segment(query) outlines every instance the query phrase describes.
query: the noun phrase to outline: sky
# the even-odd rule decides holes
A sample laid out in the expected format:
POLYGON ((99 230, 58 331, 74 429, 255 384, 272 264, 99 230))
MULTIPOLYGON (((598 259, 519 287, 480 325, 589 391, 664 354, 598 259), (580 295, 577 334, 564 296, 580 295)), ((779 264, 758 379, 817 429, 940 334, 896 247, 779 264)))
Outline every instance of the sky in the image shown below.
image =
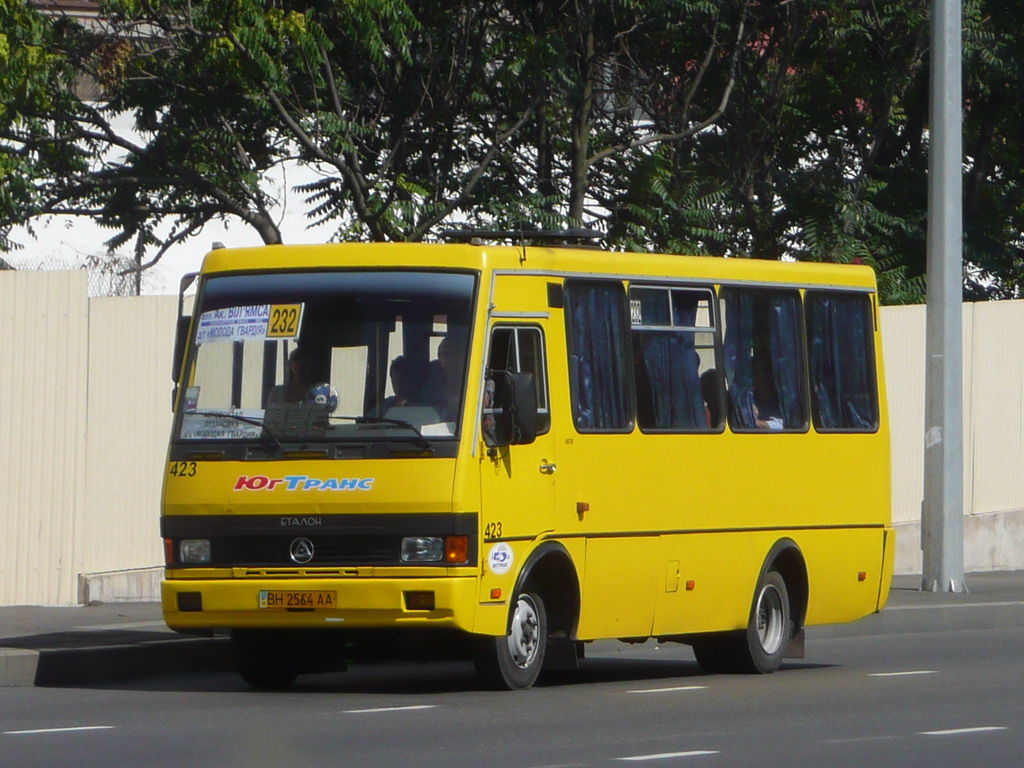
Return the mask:
MULTIPOLYGON (((13 230, 11 239, 22 245, 22 249, 0 254, 8 262, 19 269, 70 269, 80 267, 89 256, 106 254, 105 243, 116 231, 97 226, 89 218, 64 216, 39 219, 33 222, 34 238, 24 227, 13 230)), ((229 247, 259 246, 263 243, 254 229, 232 216, 224 221, 211 222, 197 235, 169 249, 158 264, 143 274, 142 294, 177 294, 181 275, 199 270, 204 255, 211 249, 214 242, 220 242, 229 247)), ((269 183, 274 189, 287 192, 280 195, 282 204, 272 210, 277 220, 285 243, 319 243, 327 241, 335 231, 331 225, 308 229, 302 195, 293 191, 294 187, 322 178, 321 174, 293 163, 281 167, 276 177, 270 178, 269 183)), ((111 124, 117 131, 134 140, 140 140, 132 129, 132 118, 129 113, 113 117, 111 124)), ((118 256, 133 260, 133 249, 130 243, 118 250, 118 256)), ((112 151, 109 157, 97 157, 97 167, 108 159, 116 159, 117 151, 112 151)), ((151 248, 147 259, 156 252, 151 248)))
MULTIPOLYGON (((12 232, 12 239, 23 245, 23 249, 2 254, 3 258, 18 269, 54 268, 75 268, 83 263, 88 256, 105 254, 104 242, 113 235, 113 230, 101 228, 87 218, 63 216, 38 220, 33 223, 34 238, 22 227, 12 232)), ((177 294, 180 277, 187 272, 199 270, 204 254, 218 241, 229 247, 257 246, 263 244, 255 230, 234 218, 223 221, 214 221, 207 225, 200 234, 169 249, 158 264, 143 274, 142 293, 150 295, 177 294)), ((324 243, 333 233, 333 227, 325 225, 309 230, 304 215, 306 209, 299 195, 290 192, 286 205, 275 210, 285 243, 324 243)), ((286 181, 289 187, 303 183, 303 174, 293 168, 286 181)), ((130 243, 117 252, 125 258, 133 257, 130 243)))

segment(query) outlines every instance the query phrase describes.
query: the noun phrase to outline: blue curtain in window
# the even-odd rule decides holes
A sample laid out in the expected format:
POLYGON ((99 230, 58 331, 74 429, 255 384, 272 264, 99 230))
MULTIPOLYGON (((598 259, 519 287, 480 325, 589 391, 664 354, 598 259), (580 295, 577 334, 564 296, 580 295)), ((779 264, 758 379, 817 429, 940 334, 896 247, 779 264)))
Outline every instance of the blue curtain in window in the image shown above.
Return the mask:
POLYGON ((798 428, 804 424, 804 413, 801 357, 799 304, 796 296, 776 294, 771 296, 769 304, 769 341, 772 363, 772 372, 784 426, 788 428, 798 428))
POLYGON ((699 376, 699 361, 692 332, 646 332, 635 336, 636 342, 640 348, 640 358, 646 374, 650 396, 650 412, 641 422, 641 426, 654 429, 702 429, 707 427, 699 376))
POLYGON ((617 283, 602 284, 574 284, 567 287, 566 296, 570 319, 570 358, 572 369, 572 392, 575 418, 578 429, 620 430, 629 428, 629 413, 624 373, 628 359, 626 335, 626 306, 623 287, 617 283))
POLYGON ((832 330, 833 314, 833 300, 828 297, 815 297, 809 300, 808 324, 809 332, 810 372, 815 422, 819 428, 837 428, 840 423, 838 416, 838 380, 836 376, 837 346, 834 342, 836 335, 832 330))
POLYGON ((809 324, 812 391, 814 395, 816 424, 821 428, 872 430, 877 422, 877 401, 875 395, 870 307, 865 298, 853 296, 818 296, 809 299, 809 324))
MULTIPOLYGON (((690 330, 675 336, 675 358, 678 362, 676 374, 673 378, 675 385, 673 396, 673 402, 675 406, 674 425, 692 429, 708 428, 700 382, 700 359, 696 349, 696 334, 690 330)), ((687 299, 679 293, 674 293, 675 324, 683 326, 695 326, 698 309, 698 298, 692 294, 687 299)))
POLYGON ((753 388, 753 297, 747 293, 735 291, 723 291, 725 303, 726 331, 723 344, 730 416, 730 423, 737 428, 755 428, 753 388))
POLYGON ((871 429, 877 420, 874 393, 873 361, 869 357, 871 345, 870 308, 865 300, 850 297, 842 302, 845 317, 842 322, 836 323, 841 347, 845 352, 842 358, 840 400, 845 426, 855 429, 871 429))

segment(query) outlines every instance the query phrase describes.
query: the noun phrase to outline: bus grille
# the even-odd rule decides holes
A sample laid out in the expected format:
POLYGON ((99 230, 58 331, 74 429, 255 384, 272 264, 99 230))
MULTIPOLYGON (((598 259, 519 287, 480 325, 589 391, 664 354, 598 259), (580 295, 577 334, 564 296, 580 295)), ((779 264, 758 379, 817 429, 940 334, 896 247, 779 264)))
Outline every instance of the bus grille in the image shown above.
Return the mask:
MULTIPOLYGON (((362 565, 400 565, 400 537, 363 535, 349 536, 322 535, 318 536, 304 536, 313 544, 313 558, 299 565, 314 567, 341 565, 347 566, 362 565)), ((297 563, 291 558, 290 551, 294 536, 250 536, 252 537, 220 538, 212 540, 212 557, 214 566, 253 567, 286 565, 294 567, 297 563)))

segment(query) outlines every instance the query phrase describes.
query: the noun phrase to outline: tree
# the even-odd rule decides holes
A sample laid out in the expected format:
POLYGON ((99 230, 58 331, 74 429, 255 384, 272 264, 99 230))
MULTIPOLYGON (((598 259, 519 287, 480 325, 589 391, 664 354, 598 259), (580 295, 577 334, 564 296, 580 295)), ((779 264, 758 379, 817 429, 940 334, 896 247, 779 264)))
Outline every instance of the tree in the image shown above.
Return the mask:
MULTIPOLYGON (((472 223, 581 222, 586 204, 600 211, 616 182, 613 161, 646 146, 688 138, 722 114, 732 83, 727 76, 719 106, 704 115, 687 115, 670 131, 653 132, 638 116, 644 105, 622 88, 652 86, 636 54, 645 47, 673 57, 680 52, 668 42, 694 11, 714 20, 716 3, 565 2, 543 3, 400 2, 392 0, 291 3, 107 0, 99 4, 102 26, 89 30, 64 19, 45 20, 10 0, 3 0, 7 25, 34 31, 60 77, 46 76, 39 100, 6 110, 2 129, 6 158, 21 157, 29 183, 17 205, 12 198, 2 218, 9 225, 51 212, 90 216, 117 230, 109 244, 155 245, 158 256, 215 217, 237 216, 256 229, 267 244, 281 238, 269 212, 273 201, 266 174, 279 164, 295 159, 321 170, 323 179, 306 187, 313 220, 337 222, 340 236, 382 240, 423 238, 442 221, 458 216, 472 223), (82 75, 100 84, 99 98, 92 102, 78 97, 82 75), (56 166, 43 148, 66 154, 75 165, 56 166), (118 131, 114 117, 132 115, 133 132, 118 131)), ((720 41, 717 28, 699 71, 734 68, 743 21, 720 41)), ((658 68, 657 81, 670 66, 647 55, 646 63, 658 68)), ((20 79, 32 80, 26 65, 20 79)))
POLYGON ((15 0, 2 0, 0 23, 9 30, 7 46, 11 60, 18 62, 2 92, 0 130, 4 162, 18 164, 26 189, 2 209, 5 228, 48 214, 87 216, 116 231, 108 243, 112 249, 133 240, 139 254, 149 245, 158 246, 152 264, 172 245, 198 232, 204 224, 218 216, 235 215, 254 227, 268 244, 281 238, 268 210, 271 199, 265 184, 267 171, 287 157, 285 147, 273 143, 262 115, 236 90, 212 76, 217 57, 193 31, 188 17, 177 17, 164 28, 142 21, 136 4, 116 2, 101 4, 101 24, 85 26, 63 17, 45 18, 15 0), (116 117, 127 114, 134 119, 130 129, 121 128, 116 117), (99 95, 93 100, 82 96, 93 83, 99 95))
MULTIPOLYGON (((301 162, 321 175, 303 188, 311 221, 332 223, 339 239, 416 240, 433 237, 452 223, 504 227, 597 225, 612 246, 741 256, 869 263, 876 267, 886 301, 919 301, 924 292, 928 126, 928 0, 833 0, 812 4, 778 0, 400 0, 228 0, 99 0, 101 24, 91 27, 39 16, 18 0, 0 0, 0 135, 0 249, 11 226, 51 212, 91 216, 112 229, 111 246, 132 243, 150 262, 218 216, 240 217, 268 243, 279 242, 272 175, 283 163, 301 162), (98 84, 97 98, 82 99, 82 78, 98 84), (121 131, 116 116, 131 116, 132 131, 121 131)), ((1022 275, 1021 74, 1015 58, 1024 28, 1014 0, 965 0, 965 242, 970 296, 1017 296, 1022 275)))
POLYGON ((906 270, 905 254, 923 231, 925 187, 916 188, 926 160, 921 143, 921 111, 908 109, 919 101, 922 68, 926 59, 927 31, 924 0, 881 4, 838 0, 822 4, 765 3, 758 7, 754 56, 743 58, 732 106, 715 131, 701 135, 689 152, 694 175, 724 181, 724 196, 717 208, 726 247, 716 251, 770 258, 872 263, 879 270, 887 296, 906 287, 906 274, 888 286, 889 270, 906 270))
POLYGON ((964 256, 970 267, 965 278, 965 295, 970 299, 1019 297, 1024 286, 1024 123, 1021 112, 1024 101, 1024 80, 1019 53, 1024 45, 1024 14, 1019 3, 1008 0, 969 0, 964 5, 965 25, 964 45, 965 75, 964 149, 965 155, 964 196, 964 256))

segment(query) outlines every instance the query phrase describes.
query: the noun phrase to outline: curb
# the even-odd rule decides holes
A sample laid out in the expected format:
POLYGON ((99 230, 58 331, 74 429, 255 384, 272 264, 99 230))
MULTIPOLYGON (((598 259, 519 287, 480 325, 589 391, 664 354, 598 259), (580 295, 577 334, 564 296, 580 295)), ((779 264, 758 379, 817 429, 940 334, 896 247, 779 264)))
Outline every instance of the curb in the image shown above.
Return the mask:
POLYGON ((13 648, 0 648, 0 687, 26 687, 35 685, 35 678, 38 665, 39 652, 35 651, 13 648))
POLYGON ((154 641, 141 644, 74 648, 28 650, 16 648, 0 648, 0 687, 57 687, 90 684, 103 684, 164 674, 182 674, 229 670, 233 666, 228 638, 185 638, 154 641))

